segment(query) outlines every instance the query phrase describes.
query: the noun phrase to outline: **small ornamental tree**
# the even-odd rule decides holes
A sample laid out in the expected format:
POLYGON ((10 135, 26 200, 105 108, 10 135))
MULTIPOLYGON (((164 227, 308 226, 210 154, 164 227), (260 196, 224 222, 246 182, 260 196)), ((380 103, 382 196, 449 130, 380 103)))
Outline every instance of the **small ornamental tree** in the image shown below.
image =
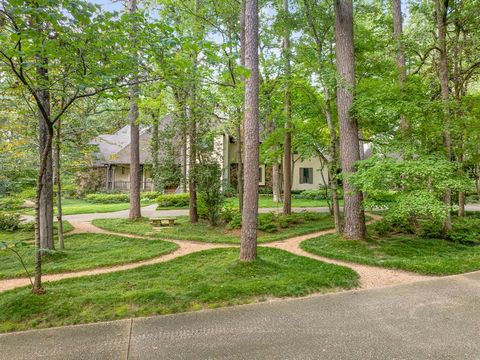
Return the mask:
POLYGON ((463 173, 458 171, 457 165, 447 160, 442 156, 416 156, 410 159, 403 159, 397 155, 386 156, 377 154, 366 160, 359 162, 357 172, 348 178, 354 186, 366 193, 365 205, 369 207, 386 209, 386 219, 397 220, 409 223, 413 226, 417 225, 418 220, 425 219, 442 222, 453 209, 443 202, 443 195, 444 189, 448 188, 458 191, 466 191, 472 187, 472 181, 463 173))

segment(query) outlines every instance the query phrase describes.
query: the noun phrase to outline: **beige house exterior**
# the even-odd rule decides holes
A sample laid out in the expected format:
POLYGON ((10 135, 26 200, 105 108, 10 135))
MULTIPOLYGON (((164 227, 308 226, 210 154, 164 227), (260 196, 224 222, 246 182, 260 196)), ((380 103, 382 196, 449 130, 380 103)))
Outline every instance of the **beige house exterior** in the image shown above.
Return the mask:
MULTIPOLYGON (((294 153, 293 158, 292 190, 296 191, 311 190, 315 190, 328 185, 328 171, 319 158, 302 158, 294 153)), ((216 139, 215 145, 216 153, 222 154, 220 161, 223 169, 222 174, 224 182, 230 184, 235 181, 236 175, 235 170, 238 163, 235 140, 227 134, 216 139)), ((261 164, 259 170, 260 180, 259 185, 264 187, 271 186, 271 168, 264 164, 261 164)))
MULTIPOLYGON (((90 144, 96 148, 94 152, 93 166, 102 177, 101 181, 106 191, 128 191, 130 187, 130 126, 128 125, 110 135, 98 135, 90 144)), ((293 154, 292 190, 297 191, 318 189, 328 184, 328 172, 319 158, 302 158, 296 154, 293 154)), ((225 184, 236 185, 236 168, 238 161, 236 154, 236 144, 234 138, 225 133, 215 138, 212 156, 222 167, 222 182, 225 184)), ((151 170, 151 153, 150 146, 152 138, 150 128, 145 128, 140 131, 140 162, 142 170, 141 191, 152 191, 154 187, 151 170)), ((271 167, 261 163, 259 170, 259 187, 271 187, 271 167)), ((168 126, 171 122, 171 116, 166 116, 161 123, 162 128, 168 126)), ((180 183, 177 189, 172 188, 171 191, 181 192, 180 183)))

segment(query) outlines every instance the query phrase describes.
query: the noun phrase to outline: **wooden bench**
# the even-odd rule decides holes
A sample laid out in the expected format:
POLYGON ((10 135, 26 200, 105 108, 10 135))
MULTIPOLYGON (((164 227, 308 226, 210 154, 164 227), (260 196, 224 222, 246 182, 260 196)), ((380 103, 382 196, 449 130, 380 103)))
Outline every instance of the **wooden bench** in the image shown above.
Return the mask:
POLYGON ((151 217, 150 222, 153 227, 174 226, 175 224, 175 218, 152 218, 151 217))

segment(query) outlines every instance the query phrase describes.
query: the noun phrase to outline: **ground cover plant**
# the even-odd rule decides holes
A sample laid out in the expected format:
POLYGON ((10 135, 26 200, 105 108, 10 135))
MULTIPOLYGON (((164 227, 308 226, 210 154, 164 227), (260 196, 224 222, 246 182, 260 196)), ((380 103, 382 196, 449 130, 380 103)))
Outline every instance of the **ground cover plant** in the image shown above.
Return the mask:
MULTIPOLYGON (((65 251, 49 251, 43 258, 42 270, 46 274, 76 271, 127 263, 148 259, 168 253, 176 249, 177 245, 166 241, 131 238, 101 234, 84 233, 65 236, 65 251)), ((25 277, 26 274, 18 258, 5 250, 0 258, 0 279, 16 277, 25 277)), ((25 244, 17 248, 30 273, 33 273, 34 260, 33 256, 34 248, 32 244, 25 244)))
POLYGON ((413 229, 407 224, 389 224, 385 221, 381 221, 368 227, 370 235, 367 240, 361 242, 347 241, 334 234, 327 235, 301 242, 301 248, 313 254, 370 265, 399 269, 431 275, 447 275, 468 272, 480 269, 480 236, 479 219, 474 216, 470 216, 465 219, 453 217, 453 229, 451 235, 447 234, 441 239, 441 223, 424 223, 417 229, 413 229))
POLYGON ((0 294, 0 332, 84 323, 158 314, 165 314, 260 301, 273 297, 302 296, 316 292, 329 292, 340 288, 347 289, 358 286, 358 275, 350 269, 294 255, 277 249, 259 248, 259 258, 253 262, 239 262, 238 257, 238 249, 229 248, 204 251, 181 257, 165 263, 141 267, 133 270, 65 280, 49 284, 46 295, 33 296, 29 288, 21 288, 0 294))

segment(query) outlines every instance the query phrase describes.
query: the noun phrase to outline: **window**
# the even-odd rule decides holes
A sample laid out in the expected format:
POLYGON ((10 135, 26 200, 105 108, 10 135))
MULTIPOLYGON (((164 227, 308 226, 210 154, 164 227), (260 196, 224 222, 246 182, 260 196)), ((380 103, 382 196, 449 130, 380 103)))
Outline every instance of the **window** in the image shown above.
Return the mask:
POLYGON ((121 174, 124 175, 125 173, 125 167, 122 166, 121 169, 121 174))
POLYGON ((299 180, 300 184, 313 184, 313 168, 300 168, 300 175, 299 180))
POLYGON ((263 182, 263 178, 262 176, 263 174, 262 167, 259 167, 259 183, 262 183, 263 182))

